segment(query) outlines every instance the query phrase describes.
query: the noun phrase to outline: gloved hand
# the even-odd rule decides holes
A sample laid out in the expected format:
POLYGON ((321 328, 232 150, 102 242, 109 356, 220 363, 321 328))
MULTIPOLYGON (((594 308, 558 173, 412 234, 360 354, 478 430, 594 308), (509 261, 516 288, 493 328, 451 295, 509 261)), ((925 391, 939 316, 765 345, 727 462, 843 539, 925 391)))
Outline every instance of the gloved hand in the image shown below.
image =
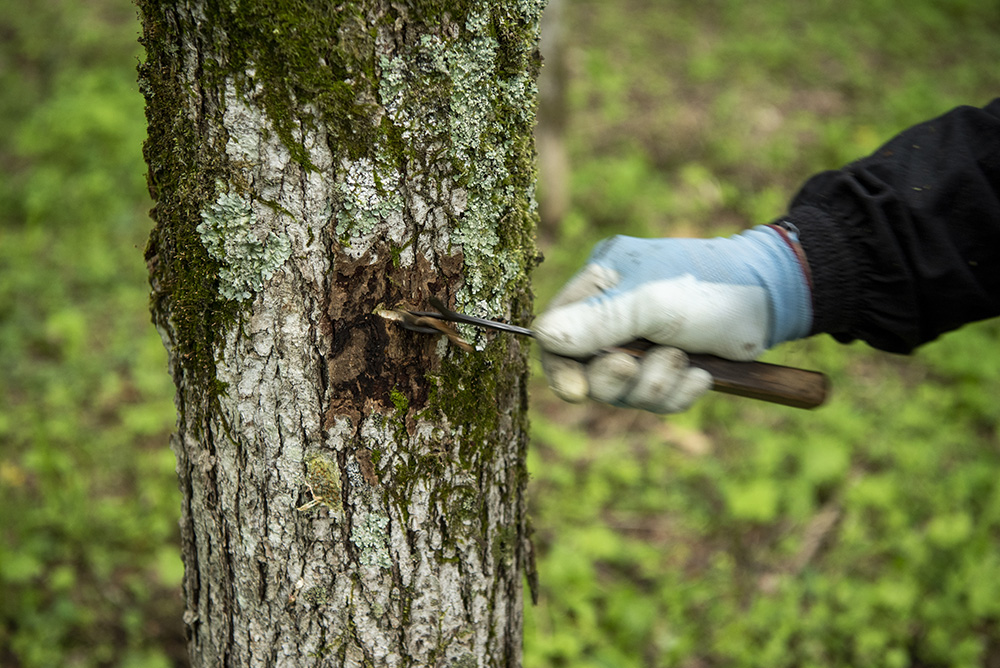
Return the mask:
POLYGON ((709 353, 735 360, 750 361, 777 343, 807 336, 811 328, 812 310, 807 265, 800 258, 795 234, 774 226, 759 226, 733 237, 710 239, 642 239, 618 236, 598 244, 584 268, 565 286, 533 326, 543 351, 542 362, 551 387, 560 397, 574 402, 585 398, 662 413, 685 410, 711 386, 711 377, 703 370, 689 367, 684 352, 709 353), (641 337, 659 344, 639 358, 625 352, 609 352, 605 349, 632 341, 641 337), (594 357, 585 363, 572 359, 594 357))

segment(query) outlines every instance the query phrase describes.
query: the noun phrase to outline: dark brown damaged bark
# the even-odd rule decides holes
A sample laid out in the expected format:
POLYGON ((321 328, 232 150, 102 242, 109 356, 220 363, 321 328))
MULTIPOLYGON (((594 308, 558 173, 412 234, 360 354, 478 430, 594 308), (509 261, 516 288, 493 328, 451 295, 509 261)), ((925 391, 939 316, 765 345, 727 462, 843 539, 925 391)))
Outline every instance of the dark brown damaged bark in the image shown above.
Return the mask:
POLYGON ((424 306, 429 295, 481 316, 525 323, 532 311, 527 275, 534 260, 533 152, 532 144, 538 3, 279 2, 275 0, 140 0, 147 60, 140 69, 150 128, 146 151, 155 225, 148 248, 153 318, 170 353, 179 417, 173 444, 183 497, 182 526, 189 649, 195 666, 517 666, 520 661, 522 578, 528 559, 524 496, 526 435, 526 349, 510 336, 469 334, 478 351, 460 352, 441 337, 406 332, 376 316, 376 310, 401 304, 424 306))
MULTIPOLYGON (((447 299, 461 286, 463 264, 461 255, 439 258, 435 266, 420 256, 408 272, 393 272, 390 260, 374 261, 367 255, 355 261, 342 255, 334 263, 335 273, 332 277, 328 303, 329 335, 333 343, 327 379, 333 399, 328 409, 328 417, 347 415, 358 421, 363 416, 355 398, 368 397, 376 401, 389 398, 393 389, 404 391, 412 407, 426 407, 430 387, 425 378, 426 373, 440 373, 440 356, 434 353, 439 343, 437 338, 411 333, 388 324, 372 312, 376 305, 417 305, 426 302, 428 296, 444 295, 447 299)), ((395 408, 390 403, 377 406, 383 410, 395 408)))

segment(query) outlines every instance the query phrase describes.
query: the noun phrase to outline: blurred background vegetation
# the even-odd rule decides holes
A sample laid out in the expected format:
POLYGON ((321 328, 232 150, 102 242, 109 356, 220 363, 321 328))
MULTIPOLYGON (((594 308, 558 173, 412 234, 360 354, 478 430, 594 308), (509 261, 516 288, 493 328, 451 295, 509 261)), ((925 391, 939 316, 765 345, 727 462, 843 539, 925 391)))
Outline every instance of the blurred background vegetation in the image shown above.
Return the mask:
MULTIPOLYGON (((541 584, 540 603, 526 609, 526 667, 726 666, 1000 666, 1000 326, 973 325, 904 359, 820 338, 784 346, 768 359, 827 371, 835 383, 832 403, 813 414, 714 395, 686 414, 665 419, 629 411, 561 404, 535 375, 530 495, 541 584)), ((0 2, 0 666, 185 666, 176 521, 180 509, 168 440, 173 421, 172 388, 161 343, 149 323, 143 249, 150 224, 141 148, 146 127, 136 81, 138 23, 129 0, 36 0, 28 10, 17 0, 0 2)), ((727 0, 561 0, 561 50, 550 55, 548 69, 564 73, 565 189, 555 177, 540 187, 547 198, 565 191, 565 206, 545 220, 540 238, 547 259, 535 276, 540 307, 582 263, 594 241, 614 233, 657 236, 725 234, 775 218, 806 176, 868 153, 895 132, 961 103, 982 105, 1000 93, 1000 16, 995 3, 976 0, 817 0, 809 3, 727 0)))
POLYGON ((150 227, 142 151, 145 128, 142 98, 136 86, 136 65, 141 54, 135 10, 127 0, 38 0, 29 7, 16 0, 0 0, 0 665, 5 667, 80 666, 168 666, 184 656, 178 537, 179 500, 168 436, 174 422, 172 384, 166 373, 166 353, 149 321, 143 248, 150 227))

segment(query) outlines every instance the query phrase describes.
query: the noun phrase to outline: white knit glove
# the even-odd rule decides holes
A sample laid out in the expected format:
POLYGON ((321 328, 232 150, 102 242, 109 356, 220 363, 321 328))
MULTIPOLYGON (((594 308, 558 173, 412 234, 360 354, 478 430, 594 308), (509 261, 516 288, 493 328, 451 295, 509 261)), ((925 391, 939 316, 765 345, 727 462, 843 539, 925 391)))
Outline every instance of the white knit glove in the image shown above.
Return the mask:
POLYGON ((710 239, 642 239, 618 236, 598 244, 585 267, 571 279, 533 326, 542 349, 543 367, 553 390, 567 401, 580 401, 587 397, 607 403, 665 413, 684 411, 712 386, 709 373, 689 366, 684 352, 709 353, 735 360, 750 361, 775 344, 808 335, 812 319, 811 296, 806 271, 795 249, 795 235, 771 226, 760 226, 733 237, 710 239), (640 358, 625 352, 610 352, 606 349, 627 343, 641 337, 658 344, 640 358))

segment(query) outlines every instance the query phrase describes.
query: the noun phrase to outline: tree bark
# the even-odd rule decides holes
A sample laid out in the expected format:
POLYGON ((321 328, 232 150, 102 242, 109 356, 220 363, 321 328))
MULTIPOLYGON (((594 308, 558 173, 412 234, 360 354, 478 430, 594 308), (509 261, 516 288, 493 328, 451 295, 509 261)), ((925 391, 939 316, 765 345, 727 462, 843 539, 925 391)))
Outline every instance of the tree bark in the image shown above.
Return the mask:
POLYGON ((404 331, 374 314, 380 307, 422 306, 431 295, 472 314, 524 323, 532 313, 528 274, 535 260, 533 136, 539 0, 469 2, 434 0, 139 0, 147 58, 139 68, 150 130, 145 149, 155 225, 147 249, 153 319, 168 349, 179 420, 173 442, 182 494, 185 621, 194 666, 515 666, 520 664, 522 581, 531 554, 525 515, 526 345, 508 335, 462 332, 478 349, 466 354, 441 337, 404 331))

